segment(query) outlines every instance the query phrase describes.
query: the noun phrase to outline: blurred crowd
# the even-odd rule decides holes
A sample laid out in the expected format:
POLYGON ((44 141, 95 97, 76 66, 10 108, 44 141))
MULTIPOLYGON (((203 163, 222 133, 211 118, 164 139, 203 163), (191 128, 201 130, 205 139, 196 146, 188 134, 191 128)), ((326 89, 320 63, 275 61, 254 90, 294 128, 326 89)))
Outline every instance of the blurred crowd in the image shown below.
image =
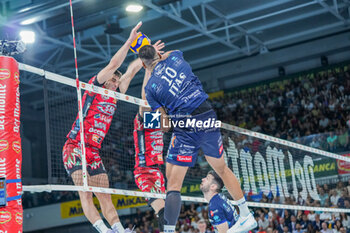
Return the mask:
POLYGON ((280 138, 304 144, 317 148, 334 152, 350 150, 349 136, 350 122, 350 65, 332 70, 304 75, 297 78, 288 79, 225 94, 224 96, 212 99, 212 104, 217 113, 219 119, 227 123, 280 138), (315 133, 320 136, 314 137, 315 133))

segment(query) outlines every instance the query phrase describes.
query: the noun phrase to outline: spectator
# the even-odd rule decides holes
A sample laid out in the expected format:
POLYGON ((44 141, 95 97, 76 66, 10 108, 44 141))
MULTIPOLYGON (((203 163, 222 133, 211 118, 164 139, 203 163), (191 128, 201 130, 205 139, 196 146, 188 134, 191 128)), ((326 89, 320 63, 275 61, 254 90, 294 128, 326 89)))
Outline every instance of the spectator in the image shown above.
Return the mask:
POLYGON ((211 232, 207 230, 207 224, 205 220, 203 219, 202 219, 198 221, 197 224, 199 231, 199 233, 208 233, 211 232))
POLYGON ((323 233, 333 233, 332 230, 328 229, 327 224, 328 223, 324 222, 322 224, 322 228, 320 232, 323 233))
POLYGON ((302 231, 307 231, 307 226, 309 225, 310 221, 308 220, 308 216, 305 214, 302 215, 302 220, 300 222, 301 227, 302 231))
POLYGON ((345 201, 348 197, 347 193, 347 189, 345 187, 342 192, 342 194, 338 200, 337 204, 338 208, 345 208, 345 201))
POLYGON ((300 233, 304 232, 302 229, 300 224, 298 223, 296 223, 296 225, 295 230, 291 233, 300 233))
POLYGON ((337 144, 337 137, 338 139, 337 135, 336 135, 332 132, 329 133, 331 134, 327 137, 328 149, 329 151, 334 152, 336 150, 337 144))
POLYGON ((316 231, 320 231, 322 228, 322 221, 320 220, 320 216, 317 214, 316 213, 315 220, 313 223, 312 221, 313 227, 316 231))
POLYGON ((331 194, 330 201, 332 206, 335 207, 337 206, 338 202, 338 201, 340 197, 335 189, 333 189, 332 191, 331 189, 331 194))
POLYGON ((332 218, 331 214, 329 212, 324 211, 322 214, 321 212, 320 219, 321 220, 325 222, 330 221, 332 218))
POLYGON ((310 222, 307 227, 306 233, 316 233, 316 229, 314 229, 312 224, 310 222))
POLYGON ((311 147, 319 149, 321 148, 321 145, 318 140, 318 137, 314 136, 312 139, 312 142, 308 145, 311 147))
POLYGON ((283 233, 291 233, 288 227, 286 226, 284 226, 283 231, 283 233))
POLYGON ((334 225, 333 226, 333 233, 340 233, 340 228, 343 227, 343 226, 340 220, 336 220, 334 225))
POLYGON ((320 202, 321 206, 324 206, 327 199, 329 198, 328 193, 326 193, 322 187, 320 187, 319 192, 320 202))
POLYGON ((348 132, 345 128, 344 126, 339 132, 338 139, 339 146, 345 149, 345 150, 349 150, 350 148, 349 140, 349 136, 348 132))
POLYGON ((319 125, 322 129, 326 129, 328 127, 329 123, 329 119, 324 115, 322 115, 321 119, 319 121, 319 125))
POLYGON ((291 221, 289 225, 289 229, 292 233, 293 232, 296 230, 296 226, 297 222, 296 218, 293 214, 291 217, 291 221))
POLYGON ((269 224, 268 220, 266 218, 264 213, 262 213, 261 212, 260 217, 258 221, 259 231, 264 231, 268 228, 269 224))
POLYGON ((284 217, 283 219, 282 216, 279 220, 279 223, 276 228, 278 231, 278 233, 283 233, 284 231, 284 227, 285 227, 289 228, 288 227, 285 223, 284 217))
POLYGON ((315 214, 316 216, 315 211, 310 211, 310 212, 307 216, 307 217, 310 222, 310 223, 314 221, 315 221, 315 214))
POLYGON ((343 227, 347 227, 345 228, 350 229, 350 219, 348 215, 343 212, 344 213, 340 213, 341 217, 340 219, 341 219, 343 227))
POLYGON ((333 233, 340 233, 339 229, 341 229, 336 225, 334 225, 332 229, 333 231, 333 233))

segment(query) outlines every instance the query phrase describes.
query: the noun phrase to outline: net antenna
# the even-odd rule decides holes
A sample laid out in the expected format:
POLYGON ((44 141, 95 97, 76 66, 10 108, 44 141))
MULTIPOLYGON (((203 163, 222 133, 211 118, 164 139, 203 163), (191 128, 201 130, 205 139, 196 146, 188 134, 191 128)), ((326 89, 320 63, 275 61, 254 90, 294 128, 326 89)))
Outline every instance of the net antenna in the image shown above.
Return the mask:
POLYGON ((75 35, 74 20, 73 13, 72 0, 69 0, 70 6, 71 25, 72 29, 73 46, 74 54, 75 66, 76 80, 76 84, 78 103, 78 108, 79 122, 75 122, 79 124, 80 133, 80 137, 81 143, 80 143, 82 162, 82 175, 84 191, 88 188, 87 174, 86 159, 86 154, 84 136, 84 129, 83 120, 84 122, 82 111, 82 103, 81 90, 80 86, 78 70, 76 42, 75 35))

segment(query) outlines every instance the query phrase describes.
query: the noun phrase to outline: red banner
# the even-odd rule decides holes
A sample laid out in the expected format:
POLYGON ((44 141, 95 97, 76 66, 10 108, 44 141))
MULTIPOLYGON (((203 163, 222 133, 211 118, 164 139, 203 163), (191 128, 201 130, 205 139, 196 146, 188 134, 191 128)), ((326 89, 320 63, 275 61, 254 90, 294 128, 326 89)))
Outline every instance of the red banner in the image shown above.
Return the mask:
POLYGON ((23 232, 23 212, 21 196, 22 191, 21 174, 22 157, 20 131, 20 104, 19 81, 19 71, 17 62, 13 57, 0 56, 0 177, 6 177, 7 201, 7 207, 0 207, 0 233, 19 233, 23 232))
MULTIPOLYGON (((338 169, 338 173, 341 174, 346 174, 350 173, 350 162, 348 162, 341 160, 337 160, 338 169)), ((350 155, 350 154, 345 154, 342 156, 346 156, 349 157, 350 155)))

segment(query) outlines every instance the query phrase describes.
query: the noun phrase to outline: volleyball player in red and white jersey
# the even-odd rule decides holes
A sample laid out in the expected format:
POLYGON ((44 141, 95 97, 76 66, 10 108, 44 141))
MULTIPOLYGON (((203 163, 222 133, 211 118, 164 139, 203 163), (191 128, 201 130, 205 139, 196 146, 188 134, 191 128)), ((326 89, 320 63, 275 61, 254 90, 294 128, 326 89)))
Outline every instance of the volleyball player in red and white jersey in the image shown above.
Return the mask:
MULTIPOLYGON (((146 111, 151 111, 151 109, 140 106, 137 114, 134 120, 134 133, 133 131, 135 150, 135 157, 134 176, 136 185, 144 192, 152 192, 165 194, 165 180, 163 174, 160 170, 160 166, 164 164, 163 157, 163 138, 164 132, 160 129, 144 129, 143 112, 146 111)), ((153 208, 158 218, 160 232, 164 232, 164 209, 165 203, 163 199, 154 199, 152 198, 148 200, 148 204, 153 208)), ((144 87, 148 80, 144 78, 142 89, 142 99, 146 100, 145 96, 144 87)), ((149 72, 146 69, 145 72, 149 72)))
MULTIPOLYGON (((109 128, 116 108, 116 100, 110 97, 86 91, 82 99, 84 123, 84 136, 86 151, 86 157, 88 177, 88 184, 92 186, 109 188, 109 182, 107 174, 99 154, 99 150, 109 128)), ((130 64, 125 74, 122 75, 117 69, 121 66, 128 52, 130 45, 137 37, 139 33, 137 31, 142 24, 140 23, 133 28, 128 39, 125 43, 112 58, 107 66, 100 71, 97 75, 90 79, 89 83, 98 86, 115 91, 118 89, 122 93, 126 92, 132 79, 142 66, 141 60, 137 59, 130 64)), ((98 232, 116 232, 123 233, 124 229, 120 221, 115 208, 112 202, 110 194, 96 193, 95 194, 99 201, 103 215, 112 227, 112 229, 107 228, 93 202, 93 196, 91 192, 83 192, 79 191, 79 194, 84 214, 93 225, 98 232)), ((80 146, 80 136, 79 119, 77 118, 73 125, 71 130, 67 136, 67 140, 63 148, 63 158, 64 166, 67 172, 72 178, 75 185, 83 186, 81 153, 80 146)))

